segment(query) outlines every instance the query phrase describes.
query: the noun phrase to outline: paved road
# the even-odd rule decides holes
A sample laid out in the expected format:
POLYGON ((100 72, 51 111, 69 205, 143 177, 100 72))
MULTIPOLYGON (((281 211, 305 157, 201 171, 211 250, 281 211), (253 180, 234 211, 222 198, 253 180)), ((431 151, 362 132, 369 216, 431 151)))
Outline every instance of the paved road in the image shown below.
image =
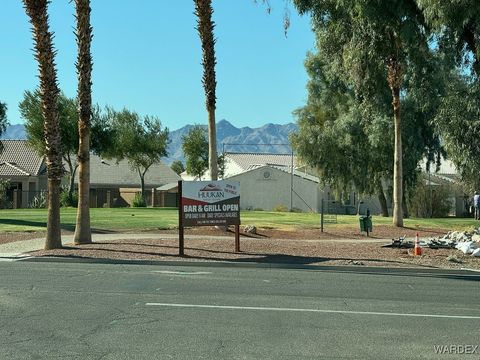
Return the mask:
POLYGON ((163 266, 66 263, 6 262, 0 263, 0 359, 302 359, 480 359, 480 333, 480 273, 441 272, 420 273, 407 270, 377 270, 359 269, 315 270, 194 266, 163 266), (434 346, 458 346, 448 351, 476 353, 460 355, 437 354, 434 346))

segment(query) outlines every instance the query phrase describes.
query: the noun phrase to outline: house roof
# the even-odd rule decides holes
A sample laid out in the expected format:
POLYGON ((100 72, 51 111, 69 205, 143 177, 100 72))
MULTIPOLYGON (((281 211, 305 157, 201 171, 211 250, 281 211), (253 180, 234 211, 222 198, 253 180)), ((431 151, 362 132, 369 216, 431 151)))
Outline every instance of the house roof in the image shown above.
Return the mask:
MULTIPOLYGON (((227 158, 234 162, 245 171, 249 169, 253 165, 264 165, 281 166, 285 166, 290 167, 292 162, 292 154, 279 154, 257 153, 229 153, 231 152, 225 154, 227 158)), ((294 167, 298 166, 297 165, 297 160, 295 156, 293 156, 294 167)))
POLYGON ((3 147, 3 151, 0 155, 0 176, 37 176, 43 174, 45 171, 44 158, 29 146, 26 140, 2 140, 3 147))
MULTIPOLYGON (((92 186, 103 186, 108 187, 112 186, 119 187, 140 187, 140 178, 138 173, 132 169, 126 160, 118 162, 114 159, 108 160, 95 155, 91 155, 90 160, 90 182, 92 186)), ((150 187, 156 187, 181 180, 181 178, 167 165, 160 163, 151 166, 145 175, 145 186, 150 187)), ((78 171, 77 174, 75 182, 78 182, 78 171)))
MULTIPOLYGON (((291 169, 290 167, 280 166, 264 165, 260 165, 256 166, 252 165, 247 170, 243 172, 229 177, 230 178, 234 178, 248 173, 259 169, 265 169, 267 168, 274 169, 278 170, 287 174, 287 176, 291 176, 291 169)), ((314 182, 318 184, 320 181, 318 177, 293 169, 295 170, 293 172, 294 176, 299 177, 306 180, 314 182)))
POLYGON ((174 183, 169 183, 161 186, 156 189, 156 190, 161 191, 167 191, 165 192, 172 191, 178 191, 178 182, 172 182, 174 183))

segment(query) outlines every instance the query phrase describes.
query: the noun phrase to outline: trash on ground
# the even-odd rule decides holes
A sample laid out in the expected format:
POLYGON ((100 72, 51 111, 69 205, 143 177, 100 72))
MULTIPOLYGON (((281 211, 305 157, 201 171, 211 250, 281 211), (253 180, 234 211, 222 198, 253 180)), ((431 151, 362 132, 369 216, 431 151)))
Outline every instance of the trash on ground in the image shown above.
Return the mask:
MULTIPOLYGON (((428 247, 432 249, 456 249, 461 251, 465 254, 468 254, 476 257, 480 257, 480 227, 470 231, 451 231, 443 236, 420 241, 420 247, 428 247)), ((406 235, 405 235, 396 239, 392 239, 392 243, 384 245, 381 247, 398 248, 414 248, 415 244, 414 239, 410 240, 406 240, 406 235)), ((460 262, 462 261, 453 256, 449 256, 446 260, 453 262, 460 262)))
POLYGON ((459 259, 454 255, 451 255, 446 258, 447 260, 448 261, 456 263, 463 263, 463 261, 459 259))

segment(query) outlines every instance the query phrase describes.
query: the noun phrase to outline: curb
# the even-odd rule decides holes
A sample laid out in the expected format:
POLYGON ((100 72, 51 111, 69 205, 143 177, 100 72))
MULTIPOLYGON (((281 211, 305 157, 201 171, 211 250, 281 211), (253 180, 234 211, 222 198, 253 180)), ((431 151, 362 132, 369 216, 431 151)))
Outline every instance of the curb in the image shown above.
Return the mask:
POLYGON ((56 257, 43 256, 41 257, 35 257, 15 258, 15 260, 23 262, 52 263, 100 264, 115 265, 138 265, 161 266, 203 267, 227 268, 262 269, 312 270, 315 271, 327 271, 342 272, 360 274, 385 275, 397 275, 404 276, 408 275, 425 277, 443 275, 446 277, 453 276, 473 277, 480 279, 480 271, 473 269, 467 269, 465 268, 459 269, 423 268, 398 268, 339 265, 339 266, 295 264, 281 263, 238 262, 224 261, 197 261, 169 260, 165 261, 157 260, 138 260, 116 259, 105 259, 97 258, 60 256, 56 257))

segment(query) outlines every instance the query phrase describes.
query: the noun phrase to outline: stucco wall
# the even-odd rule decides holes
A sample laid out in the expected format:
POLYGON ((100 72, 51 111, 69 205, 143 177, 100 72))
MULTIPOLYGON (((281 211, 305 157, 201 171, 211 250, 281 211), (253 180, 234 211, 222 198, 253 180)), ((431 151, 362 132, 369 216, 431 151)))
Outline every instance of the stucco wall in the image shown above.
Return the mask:
MULTIPOLYGON (((290 210, 291 188, 291 175, 283 171, 269 167, 263 167, 244 173, 230 177, 229 180, 239 181, 241 190, 240 205, 242 209, 260 209, 268 211, 279 205, 283 205, 290 210)), ((294 180, 293 207, 306 211, 318 211, 319 207, 319 195, 318 184, 294 175, 294 180)))

